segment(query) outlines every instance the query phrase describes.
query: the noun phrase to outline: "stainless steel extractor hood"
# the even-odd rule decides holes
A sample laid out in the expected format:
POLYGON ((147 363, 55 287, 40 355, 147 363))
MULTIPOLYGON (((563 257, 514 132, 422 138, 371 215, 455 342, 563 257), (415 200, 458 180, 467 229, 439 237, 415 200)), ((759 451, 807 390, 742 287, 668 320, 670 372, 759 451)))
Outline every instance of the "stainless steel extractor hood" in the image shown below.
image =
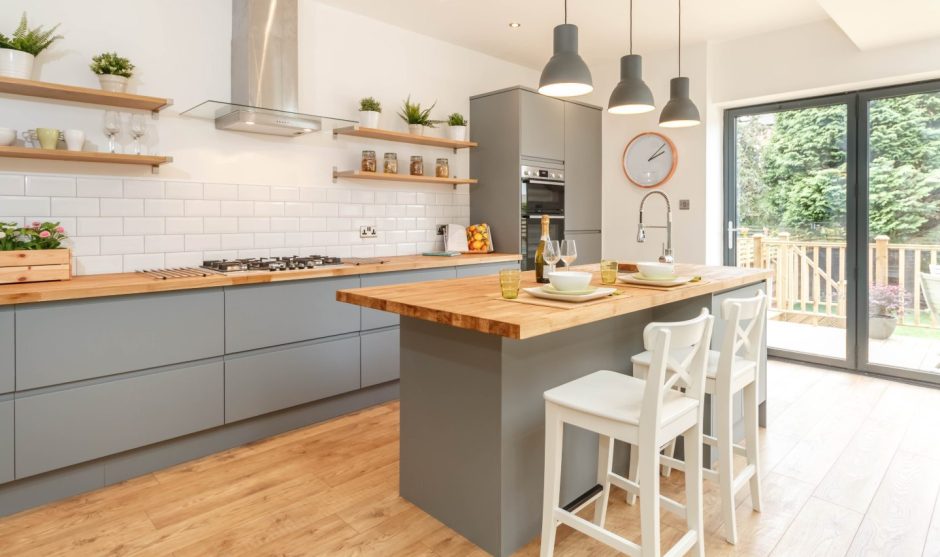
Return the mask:
POLYGON ((213 119, 217 129, 287 136, 301 135, 337 125, 350 125, 352 121, 300 113, 298 94, 299 79, 298 64, 298 0, 233 0, 231 54, 231 102, 207 101, 182 114, 213 119))

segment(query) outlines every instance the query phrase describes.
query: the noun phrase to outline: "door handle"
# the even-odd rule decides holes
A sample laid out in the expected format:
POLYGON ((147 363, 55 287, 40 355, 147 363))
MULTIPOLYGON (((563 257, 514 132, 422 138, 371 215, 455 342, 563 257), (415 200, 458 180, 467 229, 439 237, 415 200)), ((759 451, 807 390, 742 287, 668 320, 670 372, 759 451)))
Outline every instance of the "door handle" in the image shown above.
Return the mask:
MULTIPOLYGON (((531 214, 526 216, 529 219, 541 219, 543 215, 539 214, 531 214)), ((551 219, 559 219, 563 220, 565 218, 564 215, 546 215, 551 219)))

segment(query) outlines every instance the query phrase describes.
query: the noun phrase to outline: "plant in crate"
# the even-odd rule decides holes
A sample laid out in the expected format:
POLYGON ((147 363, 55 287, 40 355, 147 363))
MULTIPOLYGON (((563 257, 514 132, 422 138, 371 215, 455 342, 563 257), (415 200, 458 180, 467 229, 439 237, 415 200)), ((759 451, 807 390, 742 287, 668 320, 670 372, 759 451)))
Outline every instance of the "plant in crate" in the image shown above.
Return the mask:
POLYGON ((0 222, 0 284, 57 280, 67 280, 71 277, 70 258, 70 250, 61 246, 66 237, 65 229, 57 222, 37 222, 28 227, 20 227, 17 223, 0 222))
POLYGON ((869 292, 869 338, 882 340, 891 337, 897 326, 897 317, 909 301, 909 295, 897 285, 871 285, 869 292))
POLYGON ((49 29, 45 29, 41 26, 29 28, 25 11, 21 17, 19 24, 10 37, 0 32, 0 76, 11 77, 23 79, 31 79, 36 56, 48 48, 56 41, 64 37, 54 34, 59 27, 59 23, 49 29))
POLYGON ((128 79, 132 77, 135 66, 131 63, 129 59, 119 56, 116 52, 104 52, 92 58, 92 62, 89 67, 98 77, 101 88, 106 91, 122 93, 126 90, 128 79))
POLYGON ((381 113, 381 103, 372 97, 365 97, 360 100, 359 119, 360 126, 370 128, 378 128, 379 120, 381 113))
POLYGON ((398 115, 408 124, 409 132, 415 135, 424 135, 424 128, 434 128, 436 123, 441 123, 430 118, 430 114, 437 102, 433 103, 429 108, 424 109, 420 103, 412 103, 409 96, 403 103, 402 109, 398 115))
POLYGON ((449 115, 447 120, 448 126, 448 138, 453 140, 466 141, 468 138, 468 122, 462 114, 456 112, 449 115))

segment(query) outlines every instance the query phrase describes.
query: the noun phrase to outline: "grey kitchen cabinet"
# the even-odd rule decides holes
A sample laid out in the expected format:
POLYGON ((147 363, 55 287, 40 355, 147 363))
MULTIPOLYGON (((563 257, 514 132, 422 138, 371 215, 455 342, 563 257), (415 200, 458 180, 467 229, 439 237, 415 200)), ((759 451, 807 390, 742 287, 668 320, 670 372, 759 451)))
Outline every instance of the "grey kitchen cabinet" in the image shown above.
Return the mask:
POLYGON ((600 231, 602 219, 602 202, 601 123, 602 111, 599 109, 565 101, 564 105, 565 117, 564 142, 565 146, 565 230, 580 231, 600 231))
POLYGON ((578 254, 575 265, 584 264, 592 264, 599 263, 602 257, 602 236, 600 231, 594 232, 575 232, 566 230, 564 239, 575 240, 578 254))
POLYGON ((15 348, 14 341, 15 337, 14 330, 14 306, 0 307, 0 394, 11 392, 15 389, 15 348))
POLYGON ((19 391, 219 356, 223 353, 223 293, 221 289, 196 290, 90 299, 75 301, 41 303, 16 306, 16 387, 19 391), (54 336, 54 345, 50 346, 50 335, 56 331, 65 332, 54 336))
MULTIPOLYGON (((361 283, 362 287, 380 286, 448 279, 454 279, 457 275, 453 267, 372 274, 361 276, 361 283)), ((362 308, 361 315, 361 330, 365 330, 398 325, 399 319, 398 314, 362 308)))
POLYGON ((360 286, 360 276, 339 277, 231 287, 225 288, 225 353, 232 353, 314 339, 358 331, 360 327, 360 308, 356 306, 336 301, 336 290, 356 288, 360 286))
POLYGON ((14 402, 12 399, 6 401, 0 402, 0 484, 14 480, 14 402))
POLYGON ((521 131, 520 141, 521 157, 533 157, 561 161, 565 161, 565 114, 564 101, 521 89, 518 90, 520 107, 521 131))
POLYGON ((362 388, 399 379, 400 373, 400 348, 399 343, 400 335, 398 326, 374 331, 366 331, 361 334, 361 378, 362 388))
POLYGON ((222 425, 224 417, 223 378, 223 364, 221 359, 170 368, 131 377, 39 394, 23 396, 15 399, 15 458, 17 479, 64 467, 222 425))
POLYGON ((348 337, 284 347, 268 349, 225 357, 225 421, 228 423, 314 401, 358 389, 360 385, 360 353, 359 336, 348 337))
POLYGON ((509 268, 519 269, 519 262, 506 262, 502 263, 496 263, 456 267, 456 272, 457 278, 461 278, 478 276, 493 275, 498 274, 499 270, 509 268))

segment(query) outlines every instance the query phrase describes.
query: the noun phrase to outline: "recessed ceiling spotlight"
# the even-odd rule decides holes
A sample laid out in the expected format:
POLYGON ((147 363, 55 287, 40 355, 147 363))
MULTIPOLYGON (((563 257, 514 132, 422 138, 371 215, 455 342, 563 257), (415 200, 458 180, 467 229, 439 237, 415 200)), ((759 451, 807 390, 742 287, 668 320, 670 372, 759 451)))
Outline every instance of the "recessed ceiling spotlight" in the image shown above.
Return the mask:
POLYGON ((516 29, 521 27, 521 23, 515 22, 510 22, 509 25, 510 28, 516 29))

